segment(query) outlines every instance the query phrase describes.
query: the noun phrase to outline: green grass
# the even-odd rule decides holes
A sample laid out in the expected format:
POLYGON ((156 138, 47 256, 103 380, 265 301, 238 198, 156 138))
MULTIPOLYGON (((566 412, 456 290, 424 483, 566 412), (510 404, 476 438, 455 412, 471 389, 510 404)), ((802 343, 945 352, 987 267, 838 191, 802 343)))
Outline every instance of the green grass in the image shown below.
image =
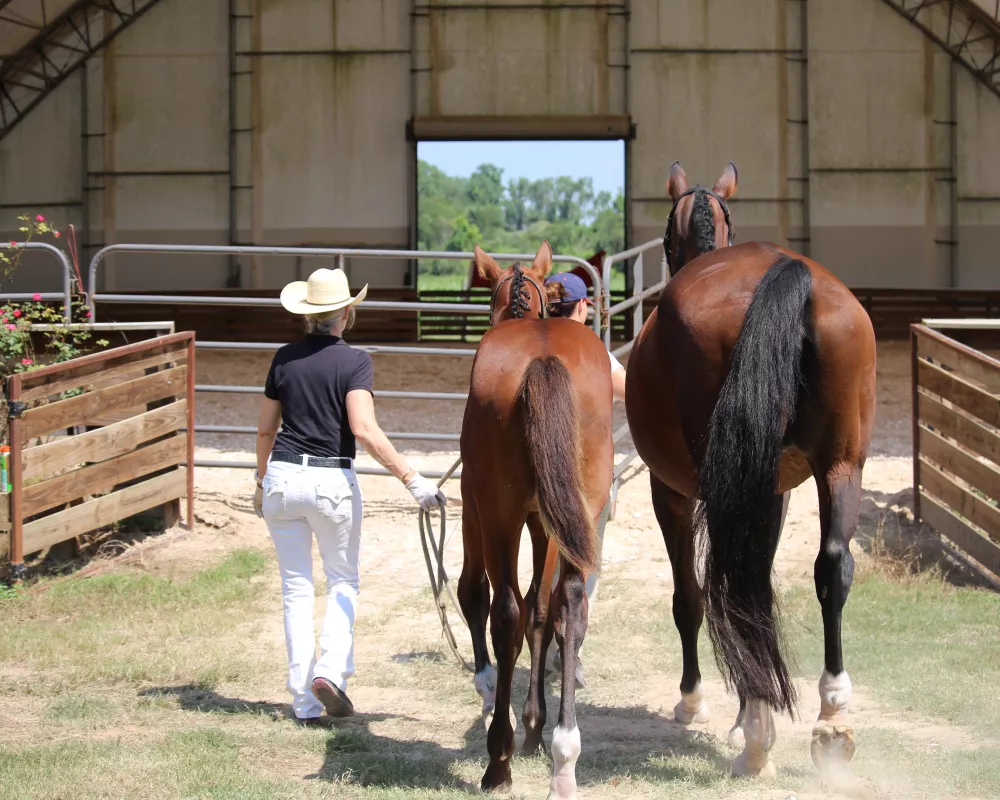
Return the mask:
MULTIPOLYGON (((872 574, 856 580, 844 611, 843 636, 845 664, 854 682, 876 691, 880 699, 895 707, 897 715, 913 712, 994 734, 1000 711, 1000 595, 990 591, 954 588, 933 577, 922 577, 900 584, 872 574)), ((823 666, 822 621, 814 592, 806 587, 796 587, 786 598, 786 631, 803 668, 811 675, 818 675, 823 666)))
POLYGON ((0 662, 15 663, 44 671, 59 666, 48 689, 68 690, 93 682, 186 680, 201 685, 212 684, 234 677, 249 660, 245 648, 227 654, 224 638, 256 604, 262 585, 251 580, 268 566, 267 556, 256 550, 238 550, 229 555, 221 564, 177 581, 145 574, 123 572, 58 583, 37 596, 24 595, 3 602, 4 613, 0 622, 0 662), (184 655, 171 655, 172 648, 193 640, 205 640, 198 650, 178 648, 184 655))
MULTIPOLYGON (((255 696, 255 680, 284 667, 275 647, 262 658, 251 628, 281 612, 262 602, 262 575, 275 568, 270 556, 242 549, 210 568, 176 581, 128 571, 54 584, 46 592, 0 600, 0 700, 22 724, 0 738, 0 798, 192 798, 418 800, 467 797, 477 786, 486 762, 486 741, 469 675, 460 670, 443 648, 427 590, 414 591, 358 622, 358 638, 368 647, 353 686, 401 698, 388 713, 356 718, 332 730, 303 729, 273 715, 274 704, 239 700, 255 696)), ((611 566, 601 584, 600 612, 591 623, 583 654, 590 688, 577 696, 585 751, 577 771, 582 795, 592 800, 623 797, 746 800, 750 797, 822 796, 826 797, 985 798, 1000 796, 1000 751, 993 733, 1000 706, 999 596, 985 592, 953 589, 930 577, 897 583, 873 573, 858 576, 845 613, 845 657, 856 686, 886 705, 886 721, 871 713, 859 733, 853 770, 878 791, 823 785, 810 761, 807 740, 780 735, 774 754, 780 776, 765 787, 727 778, 734 752, 709 734, 678 730, 669 719, 682 664, 667 590, 631 580, 627 566, 611 566), (958 725, 964 734, 958 743, 911 736, 901 724, 911 718, 921 724, 958 725), (664 708, 646 707, 652 685, 664 687, 664 708), (984 747, 971 745, 982 732, 984 747)), ((823 661, 819 607, 810 586, 796 586, 783 593, 787 633, 805 675, 817 678, 823 661)), ((547 758, 517 758, 513 761, 515 796, 543 796, 550 768, 547 758)), ((700 650, 705 681, 718 682, 708 638, 703 631, 700 650)), ((525 647, 515 679, 514 702, 519 715, 527 684, 525 647)), ((554 723, 559 703, 549 690, 549 730, 554 723)))

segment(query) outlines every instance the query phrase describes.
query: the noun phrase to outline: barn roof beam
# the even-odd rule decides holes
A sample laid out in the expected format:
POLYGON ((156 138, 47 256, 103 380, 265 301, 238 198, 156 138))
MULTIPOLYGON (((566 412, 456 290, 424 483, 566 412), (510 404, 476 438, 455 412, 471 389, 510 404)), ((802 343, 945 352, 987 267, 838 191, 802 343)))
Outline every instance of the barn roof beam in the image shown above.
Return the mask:
POLYGON ((1000 71, 996 67, 1000 57, 1000 3, 986 3, 981 0, 882 0, 917 27, 928 37, 948 52, 954 60, 971 72, 975 77, 1000 98, 1000 71))
MULTIPOLYGON (((90 58, 161 0, 79 0, 67 3, 60 13, 47 17, 44 0, 29 0, 39 6, 34 14, 27 10, 25 0, 20 0, 17 8, 22 25, 37 31, 20 48, 0 61, 0 141, 4 138, 19 122, 90 58)), ((0 18, 12 1, 0 0, 0 18)))

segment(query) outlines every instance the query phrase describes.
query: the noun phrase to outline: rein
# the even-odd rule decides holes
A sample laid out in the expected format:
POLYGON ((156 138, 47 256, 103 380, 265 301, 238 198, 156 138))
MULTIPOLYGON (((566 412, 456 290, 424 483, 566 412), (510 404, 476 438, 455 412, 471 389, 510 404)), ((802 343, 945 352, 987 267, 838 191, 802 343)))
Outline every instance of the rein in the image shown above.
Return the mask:
POLYGON ((492 293, 490 304, 490 319, 492 325, 496 300, 500 289, 507 281, 513 281, 511 289, 511 302, 514 318, 523 318, 530 309, 530 293, 526 286, 526 282, 534 287, 539 296, 540 304, 539 318, 546 318, 546 304, 544 292, 536 282, 522 270, 520 263, 514 263, 513 268, 513 274, 508 276, 499 282, 492 293))
POLYGON ((664 248, 668 267, 673 275, 673 266, 671 262, 671 255, 673 235, 673 221, 676 210, 681 200, 688 195, 701 191, 717 200, 723 212, 728 235, 728 246, 733 246, 734 240, 734 232, 729 209, 725 201, 715 192, 700 186, 696 186, 687 190, 676 199, 668 216, 667 225, 664 241, 664 248))

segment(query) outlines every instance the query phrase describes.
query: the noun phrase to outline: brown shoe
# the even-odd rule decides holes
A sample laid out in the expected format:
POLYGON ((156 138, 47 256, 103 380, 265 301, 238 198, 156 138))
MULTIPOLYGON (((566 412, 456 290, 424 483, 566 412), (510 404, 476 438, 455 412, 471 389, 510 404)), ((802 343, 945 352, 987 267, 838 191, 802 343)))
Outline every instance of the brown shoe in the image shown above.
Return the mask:
POLYGON ((312 681, 311 688, 314 695, 323 705, 328 715, 332 717, 348 717, 354 714, 353 704, 344 692, 327 679, 318 676, 312 681))

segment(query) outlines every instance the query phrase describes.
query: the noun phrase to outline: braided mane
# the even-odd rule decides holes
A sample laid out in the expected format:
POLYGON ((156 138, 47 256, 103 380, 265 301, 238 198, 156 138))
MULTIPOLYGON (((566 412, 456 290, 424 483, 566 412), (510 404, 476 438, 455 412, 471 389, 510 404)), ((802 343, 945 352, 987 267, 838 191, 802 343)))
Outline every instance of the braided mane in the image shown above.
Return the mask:
POLYGON ((530 310, 530 292, 528 286, 528 282, 523 271, 520 263, 515 263, 512 268, 514 275, 512 280, 510 301, 513 317, 519 319, 523 318, 530 310))

